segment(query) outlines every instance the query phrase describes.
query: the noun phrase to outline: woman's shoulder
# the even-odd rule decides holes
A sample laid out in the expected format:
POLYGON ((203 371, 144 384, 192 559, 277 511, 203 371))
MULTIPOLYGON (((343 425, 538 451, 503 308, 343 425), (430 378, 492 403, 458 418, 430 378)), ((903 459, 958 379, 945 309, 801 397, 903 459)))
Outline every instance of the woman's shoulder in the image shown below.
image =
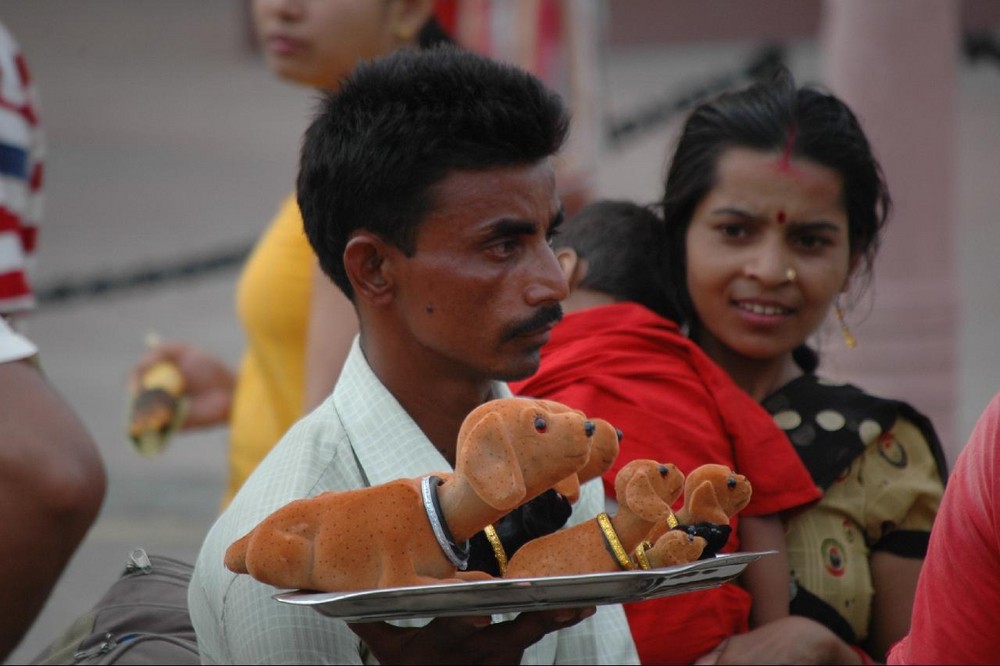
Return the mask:
POLYGON ((937 434, 930 419, 906 401, 874 395, 855 385, 811 374, 794 379, 766 398, 762 403, 793 442, 800 450, 819 440, 834 440, 839 443, 844 458, 852 458, 862 452, 868 445, 892 432, 900 421, 911 423, 919 432, 938 464, 944 479, 945 473, 945 457, 937 434))
POLYGON ((873 394, 853 384, 834 380, 816 374, 805 374, 789 382, 767 397, 762 404, 773 414, 785 409, 794 409, 816 415, 822 427, 824 421, 830 422, 828 428, 844 422, 854 421, 859 422, 874 421, 887 430, 901 415, 910 420, 926 421, 930 427, 929 419, 905 401, 873 394))

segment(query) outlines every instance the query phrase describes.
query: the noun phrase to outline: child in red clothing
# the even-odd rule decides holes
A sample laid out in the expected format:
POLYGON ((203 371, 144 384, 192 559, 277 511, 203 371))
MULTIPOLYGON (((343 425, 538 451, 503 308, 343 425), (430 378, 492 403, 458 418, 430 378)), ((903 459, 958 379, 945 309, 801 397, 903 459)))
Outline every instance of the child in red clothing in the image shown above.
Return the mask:
POLYGON ((766 412, 680 331, 663 279, 664 241, 663 223, 654 213, 629 202, 605 201, 592 204, 564 224, 553 244, 571 290, 562 307, 567 313, 542 351, 540 370, 530 379, 510 384, 515 393, 556 400, 614 422, 624 434, 618 459, 603 479, 607 495, 614 498, 614 477, 619 469, 633 459, 648 458, 674 463, 686 474, 701 463, 722 463, 747 476, 753 485, 752 501, 733 522, 734 530, 725 550, 778 550, 780 554, 767 557, 748 568, 743 587, 731 583, 709 590, 624 605, 642 663, 689 663, 712 649, 728 636, 788 613, 788 572, 780 513, 816 500, 820 495, 789 441, 766 412))

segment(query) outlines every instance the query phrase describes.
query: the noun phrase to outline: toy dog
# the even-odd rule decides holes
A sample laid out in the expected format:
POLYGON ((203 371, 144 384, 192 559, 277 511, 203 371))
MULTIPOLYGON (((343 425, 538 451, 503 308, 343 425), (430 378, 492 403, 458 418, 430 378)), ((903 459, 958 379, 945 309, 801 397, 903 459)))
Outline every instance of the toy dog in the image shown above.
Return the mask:
POLYGON ((614 429, 606 423, 599 427, 580 412, 552 402, 521 398, 491 400, 472 411, 464 420, 457 441, 455 472, 417 479, 400 479, 368 488, 324 493, 312 498, 298 500, 278 509, 226 550, 225 566, 236 573, 247 573, 262 582, 279 587, 327 591, 358 590, 492 578, 487 573, 458 571, 465 565, 462 544, 476 532, 548 488, 561 485, 579 488, 576 474, 588 461, 595 437, 616 437, 614 429))
POLYGON ((702 537, 679 530, 671 529, 658 538, 654 544, 650 545, 649 541, 642 542, 634 552, 636 563, 643 569, 652 569, 685 564, 699 559, 702 555, 707 544, 706 540, 702 537))
MULTIPOLYGON (((692 470, 685 480, 683 507, 675 514, 680 524, 674 528, 705 539, 706 543, 701 559, 712 557, 725 546, 731 532, 730 519, 749 503, 752 493, 752 486, 747 478, 720 464, 704 464, 692 470)), ((665 530, 659 525, 649 536, 650 542, 659 539, 665 530)))
POLYGON ((685 477, 673 464, 663 464, 649 459, 638 459, 630 462, 619 471, 615 479, 615 490, 620 505, 613 519, 602 513, 592 520, 530 541, 514 554, 506 569, 505 578, 513 578, 609 572, 634 568, 629 555, 646 536, 654 525, 665 522, 673 515, 670 506, 681 495, 685 477))
MULTIPOLYGON (((495 576, 503 576, 509 559, 519 548, 529 541, 556 531, 565 525, 572 512, 571 503, 575 502, 576 497, 567 497, 553 489, 549 489, 474 535, 470 540, 470 554, 469 569, 483 571, 495 576)), ((609 431, 597 434, 592 438, 593 444, 588 463, 575 474, 579 484, 600 477, 610 468, 618 454, 622 433, 616 429, 614 437, 609 431)), ((594 419, 597 430, 613 428, 605 421, 594 419)), ((573 486, 572 478, 564 485, 573 486)))

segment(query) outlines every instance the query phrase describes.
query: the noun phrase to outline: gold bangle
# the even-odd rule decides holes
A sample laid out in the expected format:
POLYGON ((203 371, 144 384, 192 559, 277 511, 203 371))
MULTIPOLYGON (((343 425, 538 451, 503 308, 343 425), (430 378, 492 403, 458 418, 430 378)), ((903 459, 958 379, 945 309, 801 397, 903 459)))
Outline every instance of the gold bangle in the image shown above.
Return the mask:
POLYGON ((671 510, 667 518, 667 524, 669 529, 675 529, 680 524, 674 513, 671 510))
POLYGON ((487 525, 484 529, 485 534, 492 547, 496 559, 498 564, 499 571, 501 576, 505 575, 508 561, 503 545, 493 525, 487 525))
POLYGON ((601 512, 596 518, 604 537, 606 544, 611 552, 612 552, 620 567, 625 570, 630 570, 634 569, 634 565, 628 555, 620 541, 606 512, 601 512))
POLYGON ((634 550, 635 559, 641 569, 646 570, 651 569, 651 566, 646 555, 646 550, 650 548, 652 544, 648 541, 644 541, 634 550))

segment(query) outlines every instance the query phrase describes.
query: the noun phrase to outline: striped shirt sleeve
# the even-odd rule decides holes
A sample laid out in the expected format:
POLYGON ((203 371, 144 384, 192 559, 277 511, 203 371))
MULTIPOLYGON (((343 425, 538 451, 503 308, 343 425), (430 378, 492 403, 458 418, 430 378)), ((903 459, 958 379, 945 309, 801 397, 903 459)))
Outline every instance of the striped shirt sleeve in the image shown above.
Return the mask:
POLYGON ((44 138, 38 117, 36 89, 24 57, 17 44, 4 27, 0 24, 0 313, 12 313, 29 309, 35 304, 29 276, 33 267, 38 229, 42 213, 44 138))

